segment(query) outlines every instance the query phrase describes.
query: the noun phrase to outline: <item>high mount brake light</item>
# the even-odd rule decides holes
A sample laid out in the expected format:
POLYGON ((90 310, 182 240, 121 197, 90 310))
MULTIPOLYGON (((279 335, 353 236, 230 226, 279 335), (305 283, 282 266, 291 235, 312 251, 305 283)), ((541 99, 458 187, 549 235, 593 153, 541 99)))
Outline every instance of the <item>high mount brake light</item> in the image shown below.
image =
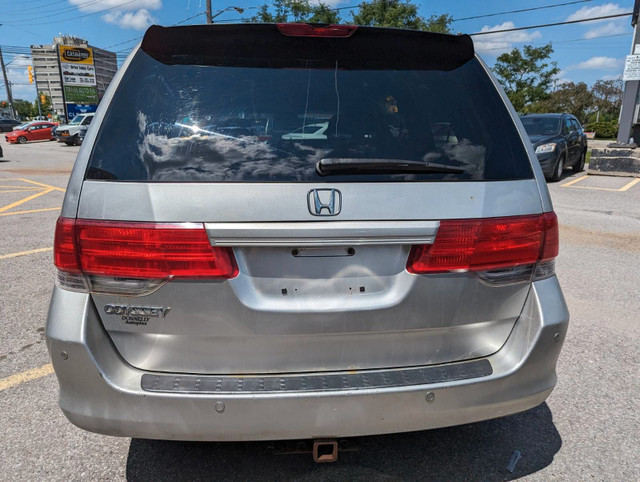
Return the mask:
POLYGON ((407 264, 407 270, 415 274, 494 270, 525 265, 531 265, 543 261, 549 261, 557 256, 559 239, 557 218, 554 212, 538 215, 482 219, 446 220, 441 221, 434 243, 430 245, 418 245, 412 247, 407 264))
POLYGON ((57 222, 54 246, 54 263, 59 270, 69 274, 144 279, 193 278, 234 278, 239 272, 231 249, 211 246, 204 225, 192 223, 162 224, 139 222, 122 223, 110 221, 77 220, 60 217, 57 222))
POLYGON ((350 25, 316 25, 304 23, 278 23, 276 25, 279 31, 286 36, 309 37, 350 37, 356 30, 358 26, 350 25))

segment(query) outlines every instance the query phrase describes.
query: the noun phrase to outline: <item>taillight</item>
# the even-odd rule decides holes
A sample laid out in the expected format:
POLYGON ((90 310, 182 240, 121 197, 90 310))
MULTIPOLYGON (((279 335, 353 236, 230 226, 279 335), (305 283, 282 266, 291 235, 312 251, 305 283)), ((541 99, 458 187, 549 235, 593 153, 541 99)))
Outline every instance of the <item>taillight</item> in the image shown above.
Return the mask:
POLYGON ((110 221, 76 220, 65 218, 58 218, 54 247, 54 263, 68 280, 71 274, 81 274, 89 284, 99 283, 112 289, 118 284, 106 278, 116 278, 123 283, 127 280, 135 284, 136 280, 156 280, 165 280, 173 278, 233 278, 239 273, 231 248, 212 247, 203 224, 190 223, 162 224, 139 222, 126 223, 110 221))
POLYGON ((276 26, 280 32, 287 36, 323 37, 350 37, 356 30, 358 26, 350 25, 316 25, 304 23, 278 23, 276 26))
MULTIPOLYGON (((552 262, 557 255, 559 242, 557 216, 553 212, 540 215, 519 216, 498 218, 454 220, 441 220, 434 244, 413 246, 408 259, 407 268, 409 272, 418 274, 460 272, 485 273, 484 279, 494 283, 538 279, 536 272, 536 264, 542 262, 552 262)), ((554 272, 547 265, 543 277, 553 276, 554 272)))

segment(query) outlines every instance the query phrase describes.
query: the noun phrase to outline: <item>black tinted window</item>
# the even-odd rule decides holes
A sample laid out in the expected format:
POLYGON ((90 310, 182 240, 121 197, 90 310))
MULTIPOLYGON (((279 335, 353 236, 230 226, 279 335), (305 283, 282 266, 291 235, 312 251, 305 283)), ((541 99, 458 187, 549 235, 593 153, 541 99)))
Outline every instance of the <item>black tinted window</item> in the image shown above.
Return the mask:
POLYGON ((282 69, 179 65, 165 65, 139 51, 126 73, 103 122, 92 153, 87 178, 138 181, 197 181, 246 182, 454 180, 495 180, 532 178, 532 173, 525 150, 507 110, 479 63, 473 60, 452 71, 417 70, 367 70, 315 69, 311 60, 306 68, 282 69), (405 172, 401 171, 332 173, 328 178, 316 173, 316 163, 322 159, 408 160, 455 167, 456 173, 405 172))
POLYGON ((580 123, 577 120, 572 118, 571 121, 572 126, 572 130, 578 131, 582 130, 581 129, 580 123))
POLYGON ((560 127, 561 119, 554 117, 523 117, 522 120, 523 125, 529 136, 544 136, 557 135, 560 131, 560 127))

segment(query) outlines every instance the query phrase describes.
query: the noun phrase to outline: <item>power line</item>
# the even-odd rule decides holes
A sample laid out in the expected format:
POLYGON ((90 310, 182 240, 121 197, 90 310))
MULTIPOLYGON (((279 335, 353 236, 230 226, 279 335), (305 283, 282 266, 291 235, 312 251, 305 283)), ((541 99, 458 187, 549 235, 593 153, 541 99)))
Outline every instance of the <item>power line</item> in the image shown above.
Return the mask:
MULTIPOLYGON (((95 15, 106 12, 112 10, 121 8, 139 0, 129 0, 125 2, 108 8, 107 8, 93 12, 83 15, 75 16, 72 18, 66 19, 69 20, 75 20, 95 15)), ((64 20, 58 20, 47 22, 30 23, 32 19, 20 21, 22 22, 26 22, 30 25, 43 25, 60 23, 66 21, 64 20)), ((48 15, 46 17, 54 16, 65 12, 59 12, 61 13, 48 15)), ((16 25, 16 23, 5 23, 8 25, 16 25)), ((35 17, 38 18, 45 18, 43 17, 35 17)))
MULTIPOLYGON (((558 44, 572 43, 576 42, 596 40, 597 39, 616 37, 627 36, 632 35, 632 31, 628 33, 607 35, 589 38, 582 38, 566 40, 554 42, 551 42, 554 47, 558 44)), ((505 47, 494 47, 492 48, 482 49, 483 51, 498 50, 505 50, 505 47)), ((545 43, 537 43, 533 45, 545 45, 545 43)))
POLYGON ((509 14, 526 12, 559 7, 569 5, 589 2, 593 0, 575 0, 569 2, 529 8, 525 9, 514 10, 494 13, 473 16, 453 19, 452 22, 464 21, 474 19, 497 16, 509 14))
MULTIPOLYGON (((23 15, 24 13, 23 12, 42 9, 44 7, 45 7, 61 3, 66 3, 66 0, 56 0, 56 1, 49 3, 31 7, 29 8, 23 8, 15 10, 12 10, 0 12, 1 15, 12 14, 16 15, 14 14, 23 15)), ((31 14, 24 14, 26 15, 30 15, 31 14)))
POLYGON ((487 35, 498 33, 518 31, 539 28, 543 28, 563 25, 580 23, 606 19, 622 17, 626 16, 630 16, 634 13, 631 12, 626 13, 604 16, 590 18, 584 19, 537 25, 497 30, 476 32, 468 35, 472 36, 487 35))
MULTIPOLYGON (((105 49, 107 49, 126 44, 143 38, 143 36, 138 36, 128 40, 115 44, 105 47, 105 49)), ((201 12, 197 14, 189 17, 188 17, 173 24, 171 25, 173 26, 178 25, 193 19, 200 16, 204 15, 206 12, 201 12)), ((127 49, 123 49, 118 51, 118 52, 122 52, 126 50, 127 49)))

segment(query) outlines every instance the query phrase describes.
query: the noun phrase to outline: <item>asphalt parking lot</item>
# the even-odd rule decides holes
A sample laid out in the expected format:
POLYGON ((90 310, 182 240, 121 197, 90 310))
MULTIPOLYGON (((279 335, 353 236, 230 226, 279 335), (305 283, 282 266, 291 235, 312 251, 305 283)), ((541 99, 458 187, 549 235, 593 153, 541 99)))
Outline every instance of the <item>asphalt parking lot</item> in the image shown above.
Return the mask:
POLYGON ((640 179, 590 176, 568 172, 560 182, 550 186, 561 227, 561 247, 557 270, 571 314, 571 324, 558 365, 558 385, 546 403, 525 413, 486 422, 432 431, 361 438, 358 451, 341 453, 337 464, 314 464, 310 455, 275 455, 269 443, 183 443, 116 438, 87 433, 71 425, 57 407, 57 381, 51 369, 43 335, 50 293, 53 285, 52 238, 68 177, 78 148, 52 142, 8 146, 3 140, 4 157, 0 161, 0 422, 2 428, 1 477, 6 480, 198 480, 202 479, 427 480, 500 480, 520 478, 531 480, 640 480, 640 395, 640 179), (523 454, 512 473, 506 469, 515 450, 523 454))

